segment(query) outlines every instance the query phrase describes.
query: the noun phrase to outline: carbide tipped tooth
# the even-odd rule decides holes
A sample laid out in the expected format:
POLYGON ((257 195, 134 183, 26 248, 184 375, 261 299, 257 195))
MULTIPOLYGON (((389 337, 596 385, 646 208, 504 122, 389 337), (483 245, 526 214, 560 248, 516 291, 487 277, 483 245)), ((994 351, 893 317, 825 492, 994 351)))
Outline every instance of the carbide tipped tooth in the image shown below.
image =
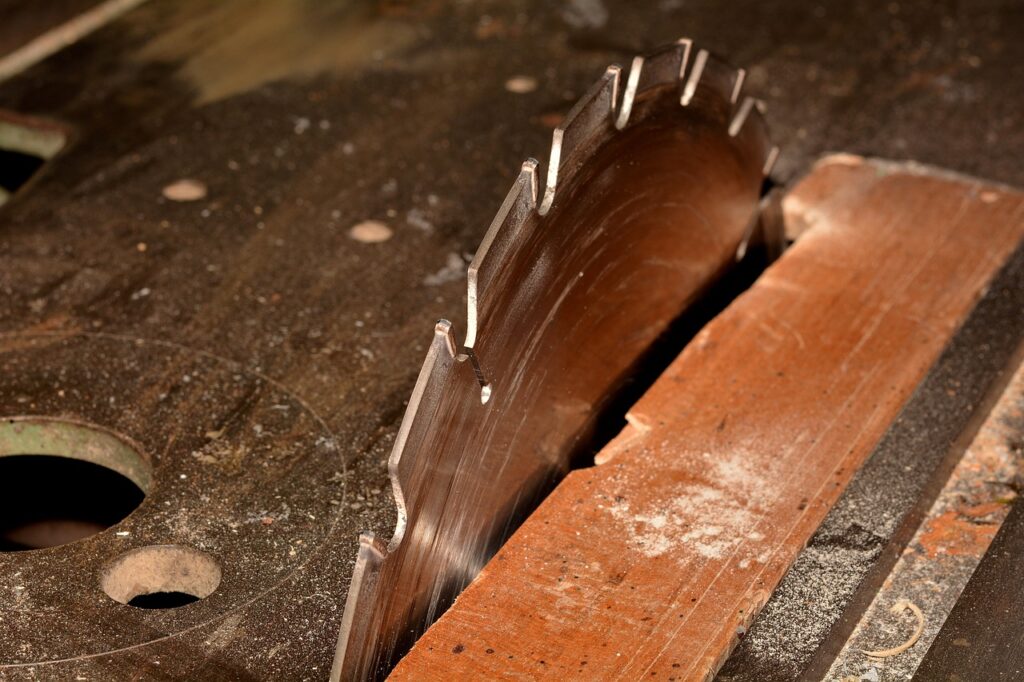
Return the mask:
POLYGON ((387 545, 383 540, 379 538, 371 531, 365 531, 359 535, 359 548, 360 553, 364 553, 370 557, 377 558, 383 558, 387 550, 387 545))
POLYGON ((412 484, 416 479, 416 470, 424 467, 425 463, 407 455, 407 447, 410 443, 419 444, 423 431, 428 429, 447 388, 448 377, 458 360, 457 342, 451 323, 445 319, 436 322, 433 338, 415 385, 388 461, 388 467, 399 516, 399 524, 388 548, 398 546, 404 533, 407 512, 415 503, 416 487, 412 484))
POLYGON ((492 282, 500 278, 502 269, 509 260, 506 256, 522 236, 523 228, 535 211, 538 191, 537 169, 538 161, 531 159, 523 163, 520 173, 498 211, 468 268, 468 290, 467 333, 465 345, 470 348, 475 347, 478 328, 484 314, 488 298, 488 289, 492 282))
POLYGON ((763 116, 766 107, 763 101, 748 96, 744 98, 729 125, 729 133, 730 137, 746 136, 759 152, 760 156, 758 160, 762 167, 762 173, 765 177, 770 170, 772 161, 771 156, 774 149, 770 143, 766 122, 763 116))
POLYGON ((746 255, 750 241, 758 227, 760 218, 756 214, 752 218, 746 229, 736 250, 735 257, 736 262, 741 262, 746 255))
POLYGON ((621 69, 617 66, 610 66, 602 77, 574 106, 567 115, 565 121, 554 131, 550 158, 547 169, 547 180, 544 196, 537 212, 544 216, 550 209, 554 201, 559 177, 572 172, 572 165, 579 163, 577 151, 585 146, 586 142, 598 133, 614 126, 613 118, 621 69))
POLYGON ((642 72, 637 92, 641 94, 653 88, 669 84, 679 84, 682 80, 687 66, 692 45, 692 40, 683 38, 661 50, 655 52, 645 58, 642 72))
POLYGON ((780 150, 778 146, 772 146, 768 153, 767 158, 762 168, 762 174, 766 177, 771 173, 778 158, 780 150))
POLYGON ((639 84, 645 58, 637 55, 632 61, 630 69, 619 110, 615 123, 617 129, 622 129, 627 125, 639 84))
POLYGON ((367 603, 375 594, 380 574, 380 570, 387 552, 386 544, 376 537, 374 533, 368 531, 360 534, 358 552, 346 600, 335 657, 330 676, 330 680, 339 680, 343 677, 344 669, 366 669, 371 666, 369 659, 372 652, 365 650, 363 644, 358 635, 373 628, 371 622, 376 614, 358 606, 367 603))
POLYGON ((437 322, 435 326, 435 340, 439 340, 443 341, 445 348, 448 352, 450 357, 455 357, 457 354, 457 344, 452 324, 447 320, 442 319, 437 322))
POLYGON ((734 137, 740 132, 750 113, 756 104, 756 100, 751 97, 746 97, 740 106, 736 114, 731 121, 729 128, 729 135, 734 137))
POLYGON ((653 88, 673 84, 680 86, 688 63, 692 40, 684 38, 644 57, 635 57, 631 65, 618 115, 616 119, 616 127, 621 130, 627 125, 635 97, 653 88))
POLYGON ((698 54, 684 90, 682 101, 683 106, 689 106, 696 98, 704 100, 709 96, 701 95, 701 91, 710 90, 715 92, 714 99, 724 99, 728 104, 728 108, 723 112, 727 122, 732 118, 745 76, 745 71, 735 69, 725 62, 704 50, 700 50, 698 54))
POLYGON ((707 50, 701 49, 698 52, 683 91, 680 103, 684 106, 689 106, 695 95, 699 84, 703 76, 709 56, 707 50))
POLYGON ((737 69, 735 72, 735 78, 730 101, 734 106, 739 100, 746 77, 746 71, 743 69, 737 69))

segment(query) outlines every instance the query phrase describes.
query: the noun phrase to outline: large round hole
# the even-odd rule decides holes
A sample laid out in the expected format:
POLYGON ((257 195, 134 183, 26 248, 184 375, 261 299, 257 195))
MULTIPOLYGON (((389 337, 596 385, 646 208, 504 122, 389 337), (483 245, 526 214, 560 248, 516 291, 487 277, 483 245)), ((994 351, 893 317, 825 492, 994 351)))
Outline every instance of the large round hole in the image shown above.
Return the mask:
POLYGON ((19 551, 58 546, 91 536, 121 521, 142 502, 150 482, 150 466, 143 456, 123 440, 102 429, 72 422, 39 418, 21 418, 0 420, 0 551, 19 551))
POLYGON ((221 579, 221 569, 215 560, 207 554, 191 548, 172 545, 158 545, 139 548, 122 555, 106 567, 100 577, 101 587, 108 596, 118 602, 141 608, 154 609, 177 608, 207 597, 217 589, 221 579))

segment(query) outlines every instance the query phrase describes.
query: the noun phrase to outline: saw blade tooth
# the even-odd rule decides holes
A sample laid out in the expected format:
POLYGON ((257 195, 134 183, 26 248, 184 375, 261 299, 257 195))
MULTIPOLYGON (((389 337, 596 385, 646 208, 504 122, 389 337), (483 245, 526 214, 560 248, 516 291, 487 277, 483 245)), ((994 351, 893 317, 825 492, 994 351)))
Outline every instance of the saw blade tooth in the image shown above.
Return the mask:
POLYGON ((759 214, 755 213, 751 218, 736 250, 734 258, 736 262, 742 261, 745 257, 751 240, 759 226, 760 218, 759 214))
POLYGON ((686 82, 681 99, 682 106, 688 106, 695 95, 709 57, 708 50, 700 49, 696 56, 693 67, 686 82))
POLYGON ((415 504, 415 500, 409 498, 411 487, 407 484, 414 478, 413 469, 422 468, 426 464, 405 456, 406 446, 410 441, 418 443, 418 431, 428 427, 445 389, 446 380, 453 366, 458 360, 457 346, 452 324, 446 320, 440 320, 435 326, 433 339, 417 379, 388 461, 388 469, 398 514, 395 532, 387 547, 390 552, 401 542, 405 532, 409 509, 415 504))
POLYGON ((545 215, 550 209, 554 201, 559 175, 565 177, 572 172, 573 167, 581 163, 577 150, 585 148, 587 143, 598 134, 614 128, 614 112, 621 70, 619 66, 609 66, 602 77, 569 111, 564 122, 554 131, 550 158, 547 169, 547 180, 543 199, 538 209, 539 215, 545 215))
POLYGON ((746 70, 742 68, 735 70, 734 83, 730 100, 733 105, 736 105, 739 100, 746 77, 746 70))
POLYGON ((773 151, 777 153, 777 149, 771 145, 767 123, 764 116, 766 108, 764 102, 756 98, 747 96, 742 101, 729 125, 728 133, 731 137, 746 136, 751 139, 749 144, 753 145, 760 155, 755 162, 762 166, 762 175, 767 176, 773 162, 773 151))
POLYGON ((640 56, 635 56, 632 61, 623 94, 621 103, 619 105, 615 123, 616 128, 620 130, 627 125, 639 84, 645 58, 640 56))
POLYGON ((507 256, 521 237, 525 225, 534 215, 537 204, 538 186, 538 162, 532 158, 523 163, 520 173, 507 195, 468 267, 467 324, 466 347, 475 348, 477 335, 488 297, 488 288, 491 282, 496 280, 509 260, 507 256))
POLYGON ((745 78, 745 71, 741 69, 737 70, 724 61, 704 50, 699 50, 685 87, 681 102, 686 107, 694 103, 695 98, 711 106, 713 111, 724 118, 724 125, 728 126, 737 110, 737 103, 745 78), (727 102, 727 106, 724 111, 719 105, 711 104, 715 100, 727 102), (710 90, 713 94, 700 94, 710 90))
POLYGON ((763 166, 762 171, 763 175, 766 177, 770 175, 777 161, 780 151, 779 146, 772 146, 768 153, 767 158, 763 166))
POLYGON ((645 92, 650 89, 664 85, 681 83, 688 64, 692 43, 691 39, 681 38, 671 45, 651 54, 646 57, 638 88, 638 94, 645 92))
POLYGON ((660 50, 643 57, 638 56, 633 59, 616 120, 616 127, 621 130, 627 125, 635 97, 653 88, 671 84, 679 86, 682 82, 688 64, 692 43, 691 39, 683 38, 660 50))
POLYGON ((386 555, 386 545, 372 532, 368 531, 360 534, 357 556, 347 596, 338 640, 336 653, 332 668, 330 680, 340 680, 343 676, 343 666, 350 669, 366 669, 369 652, 362 645, 360 635, 370 629, 375 614, 364 608, 359 608, 360 603, 369 603, 376 590, 382 564, 386 555))
POLYGON ((757 102, 755 98, 751 97, 746 97, 738 109, 729 126, 729 134, 732 138, 737 136, 752 111, 755 107, 757 102))
POLYGON ((441 409, 451 406, 451 396, 464 394, 475 382, 465 354, 458 353, 456 337, 451 322, 442 319, 436 323, 432 341, 412 392, 388 461, 388 469, 397 515, 396 525, 391 540, 386 544, 369 532, 361 534, 359 552, 345 609, 331 680, 361 678, 378 669, 383 656, 390 656, 396 644, 389 630, 385 638, 383 624, 394 615, 385 610, 376 610, 370 606, 381 602, 381 582, 395 566, 392 559, 416 544, 406 536, 424 533, 421 517, 427 505, 425 499, 432 489, 430 483, 438 470, 438 460, 446 454, 444 447, 424 447, 424 442, 430 442, 441 409))

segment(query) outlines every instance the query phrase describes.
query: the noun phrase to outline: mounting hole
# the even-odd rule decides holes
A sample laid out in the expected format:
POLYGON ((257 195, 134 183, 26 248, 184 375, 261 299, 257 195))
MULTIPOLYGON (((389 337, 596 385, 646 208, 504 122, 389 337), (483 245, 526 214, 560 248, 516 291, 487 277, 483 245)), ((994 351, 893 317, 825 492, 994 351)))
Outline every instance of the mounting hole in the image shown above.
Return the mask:
POLYGON ((487 404, 491 397, 492 393, 492 387, 490 383, 482 385, 481 390, 481 404, 487 404))
POLYGON ((155 545, 135 549, 120 556, 105 568, 100 577, 100 584, 105 593, 112 599, 120 603, 147 609, 168 609, 181 607, 207 597, 218 588, 221 578, 221 568, 210 555, 195 549, 173 545, 155 545))
POLYGON ((19 418, 0 420, 0 551, 9 552, 54 547, 90 537, 120 522, 141 504, 149 487, 151 471, 148 461, 125 441, 102 429, 78 423, 42 418, 19 418))
POLYGON ((65 146, 67 137, 64 131, 54 124, 35 121, 7 112, 0 111, 0 205, 4 204, 13 194, 29 181, 42 166, 65 146))

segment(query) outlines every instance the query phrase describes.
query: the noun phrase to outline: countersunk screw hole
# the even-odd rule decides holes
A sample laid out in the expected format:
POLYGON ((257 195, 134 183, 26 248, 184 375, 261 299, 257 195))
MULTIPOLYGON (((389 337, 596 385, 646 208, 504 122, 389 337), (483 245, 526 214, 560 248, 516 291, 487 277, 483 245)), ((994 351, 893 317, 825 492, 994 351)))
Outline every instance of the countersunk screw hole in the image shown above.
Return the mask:
POLYGON ((100 576, 100 586, 110 598, 120 603, 143 609, 169 609, 178 608, 208 597, 218 588, 221 578, 221 569, 216 560, 208 554, 192 548, 173 545, 154 545, 143 547, 124 553, 107 565, 100 576))

